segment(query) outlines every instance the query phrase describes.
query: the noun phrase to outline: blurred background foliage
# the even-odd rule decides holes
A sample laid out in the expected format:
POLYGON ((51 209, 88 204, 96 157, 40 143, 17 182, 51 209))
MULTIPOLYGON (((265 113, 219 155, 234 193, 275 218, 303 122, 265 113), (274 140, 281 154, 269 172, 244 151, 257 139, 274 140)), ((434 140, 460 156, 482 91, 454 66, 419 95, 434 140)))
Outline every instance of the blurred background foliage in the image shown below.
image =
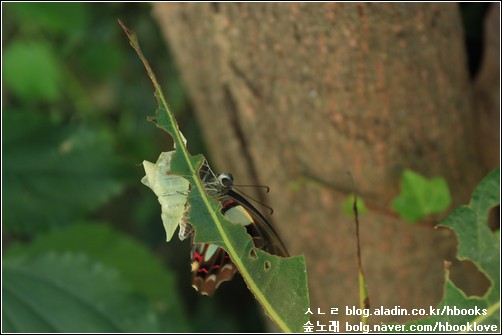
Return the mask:
MULTIPOLYGON (((203 332, 257 332, 265 330, 263 315, 240 277, 224 284, 214 298, 201 297, 191 287, 189 241, 165 244, 165 234, 160 217, 160 207, 154 194, 139 182, 144 173, 140 164, 143 160, 156 161, 160 152, 172 150, 171 138, 146 120, 157 108, 149 78, 117 22, 118 17, 138 34, 143 51, 152 64, 192 152, 207 155, 198 125, 168 49, 153 18, 149 3, 2 3, 3 18, 2 87, 2 272, 3 332, 169 332, 180 331, 203 332)), ((461 8, 466 30, 466 42, 469 54, 482 40, 482 20, 488 5, 463 3, 461 8)), ((479 55, 470 54, 470 71, 474 74, 479 64, 479 55)))
POLYGON ((240 277, 223 285, 214 298, 200 297, 191 287, 189 241, 165 244, 165 234, 160 217, 160 206, 154 194, 139 182, 145 172, 140 164, 143 160, 156 161, 160 152, 172 150, 172 142, 168 135, 146 120, 147 115, 153 115, 157 106, 150 81, 143 67, 117 22, 118 18, 138 33, 142 47, 156 73, 193 153, 206 153, 199 128, 169 51, 151 14, 151 6, 146 3, 3 3, 2 118, 2 180, 3 288, 3 332, 162 332, 184 331, 199 332, 244 332, 265 330, 262 313, 240 277))

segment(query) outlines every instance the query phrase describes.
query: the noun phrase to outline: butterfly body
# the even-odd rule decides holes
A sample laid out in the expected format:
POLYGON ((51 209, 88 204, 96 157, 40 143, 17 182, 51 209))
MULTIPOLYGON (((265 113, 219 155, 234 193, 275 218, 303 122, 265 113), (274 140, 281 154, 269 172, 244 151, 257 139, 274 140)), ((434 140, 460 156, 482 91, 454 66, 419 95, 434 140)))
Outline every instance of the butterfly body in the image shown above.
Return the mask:
MULTIPOLYGON (((233 223, 243 225, 246 229, 248 234, 252 237, 255 247, 275 255, 285 257, 289 256, 286 248, 271 225, 259 211, 238 193, 233 190, 233 177, 229 173, 224 173, 216 176, 217 182, 213 179, 209 181, 206 180, 208 193, 221 202, 222 206, 221 212, 233 223)), ((231 280, 238 270, 231 260, 230 256, 224 249, 213 244, 205 243, 194 243, 192 253, 192 268, 193 278, 192 285, 200 294, 212 296, 222 282, 231 280)))

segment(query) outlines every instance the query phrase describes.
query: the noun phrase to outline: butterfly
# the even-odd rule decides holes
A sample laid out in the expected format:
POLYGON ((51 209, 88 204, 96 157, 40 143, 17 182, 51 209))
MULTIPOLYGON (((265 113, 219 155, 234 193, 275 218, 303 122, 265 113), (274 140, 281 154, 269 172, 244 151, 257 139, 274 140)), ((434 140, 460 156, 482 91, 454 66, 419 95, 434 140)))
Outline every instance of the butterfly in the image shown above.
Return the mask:
MULTIPOLYGON (((243 225, 252 238, 256 248, 260 249, 272 254, 284 257, 289 257, 289 253, 277 233, 263 215, 241 195, 234 190, 234 179, 230 173, 222 173, 217 176, 211 171, 206 162, 201 169, 201 179, 205 186, 206 192, 220 202, 222 206, 221 212, 233 223, 243 225)), ((217 245, 208 243, 193 243, 191 268, 192 274, 192 287, 202 295, 212 296, 222 282, 231 280, 238 270, 225 250, 217 245)), ((186 223, 181 229, 192 232, 190 228, 185 228, 190 224, 186 223)))

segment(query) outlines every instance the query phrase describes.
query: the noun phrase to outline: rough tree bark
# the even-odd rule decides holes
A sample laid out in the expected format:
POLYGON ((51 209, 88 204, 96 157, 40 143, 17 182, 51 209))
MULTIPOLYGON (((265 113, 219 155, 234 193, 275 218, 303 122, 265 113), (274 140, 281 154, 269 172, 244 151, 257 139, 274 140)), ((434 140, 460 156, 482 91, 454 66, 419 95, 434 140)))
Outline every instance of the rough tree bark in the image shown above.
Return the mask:
POLYGON ((483 159, 484 166, 488 168, 498 165, 500 160, 500 147, 492 144, 500 142, 500 36, 500 3, 494 4, 485 19, 484 48, 482 66, 474 82, 474 93, 476 108, 479 136, 478 135, 479 149, 483 159))
MULTIPOLYGON (((485 173, 477 147, 473 86, 468 77, 462 30, 458 9, 456 4, 289 3, 216 3, 166 4, 156 3, 154 12, 172 48, 201 123, 217 170, 232 171, 238 182, 266 184, 272 188, 266 200, 275 210, 272 220, 293 254, 305 253, 308 269, 312 308, 326 310, 332 307, 340 307, 339 320, 358 322, 358 318, 345 317, 345 306, 358 306, 358 288, 354 221, 341 212, 341 204, 351 192, 350 179, 345 171, 350 171, 356 182, 358 191, 371 210, 361 218, 362 255, 372 306, 413 308, 433 306, 440 300, 444 276, 443 259, 454 259, 455 241, 450 231, 432 229, 431 222, 412 225, 402 222, 390 210, 391 199, 399 192, 399 181, 403 169, 409 168, 430 177, 442 176, 447 179, 454 198, 454 206, 467 202, 474 187, 485 173)), ((372 321, 406 321, 414 317, 388 317, 372 321)), ((334 319, 328 313, 324 316, 314 316, 313 321, 334 319)))

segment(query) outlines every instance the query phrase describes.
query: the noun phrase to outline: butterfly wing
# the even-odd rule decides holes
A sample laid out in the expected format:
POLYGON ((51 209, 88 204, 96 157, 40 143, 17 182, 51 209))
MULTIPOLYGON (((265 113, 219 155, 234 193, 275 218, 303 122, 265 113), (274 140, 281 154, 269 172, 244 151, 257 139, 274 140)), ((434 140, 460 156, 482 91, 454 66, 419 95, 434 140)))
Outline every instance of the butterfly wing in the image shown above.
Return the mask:
POLYGON ((212 296, 222 282, 231 280, 237 271, 237 269, 231 261, 229 256, 225 250, 213 244, 205 243, 194 243, 192 253, 192 272, 193 274, 192 287, 202 295, 212 296))
MULTIPOLYGON (((231 260, 230 257, 226 251, 216 245, 207 243, 194 243, 192 250, 192 272, 193 274, 192 287, 202 295, 212 296, 222 282, 231 280, 237 271, 236 267, 231 260)), ((232 206, 227 206, 223 205, 222 212, 229 220, 235 223, 239 223, 243 219, 234 217, 234 220, 227 215, 231 212, 232 206)))
MULTIPOLYGON (((232 223, 244 225, 248 233, 252 238, 256 248, 260 249, 279 256, 288 257, 289 255, 284 245, 273 228, 263 216, 248 202, 238 194, 230 190, 222 200, 223 207, 222 212, 232 223)), ((222 282, 231 280, 237 271, 236 267, 232 262, 227 252, 223 249, 213 244, 203 243, 194 243, 192 254, 192 269, 193 277, 192 286, 200 293, 204 295, 212 296, 222 282)))
MULTIPOLYGON (((284 244, 277 233, 272 226, 258 210, 239 194, 230 189, 227 194, 229 199, 225 200, 229 203, 233 201, 241 206, 232 206, 232 210, 236 209, 242 212, 241 216, 245 216, 247 213, 248 223, 246 224, 240 223, 245 225, 248 233, 253 239, 254 244, 257 248, 265 251, 271 254, 289 258, 289 254, 284 244)), ((228 218, 233 222, 235 221, 231 218, 228 218)), ((227 218, 230 214, 226 214, 227 218)))

